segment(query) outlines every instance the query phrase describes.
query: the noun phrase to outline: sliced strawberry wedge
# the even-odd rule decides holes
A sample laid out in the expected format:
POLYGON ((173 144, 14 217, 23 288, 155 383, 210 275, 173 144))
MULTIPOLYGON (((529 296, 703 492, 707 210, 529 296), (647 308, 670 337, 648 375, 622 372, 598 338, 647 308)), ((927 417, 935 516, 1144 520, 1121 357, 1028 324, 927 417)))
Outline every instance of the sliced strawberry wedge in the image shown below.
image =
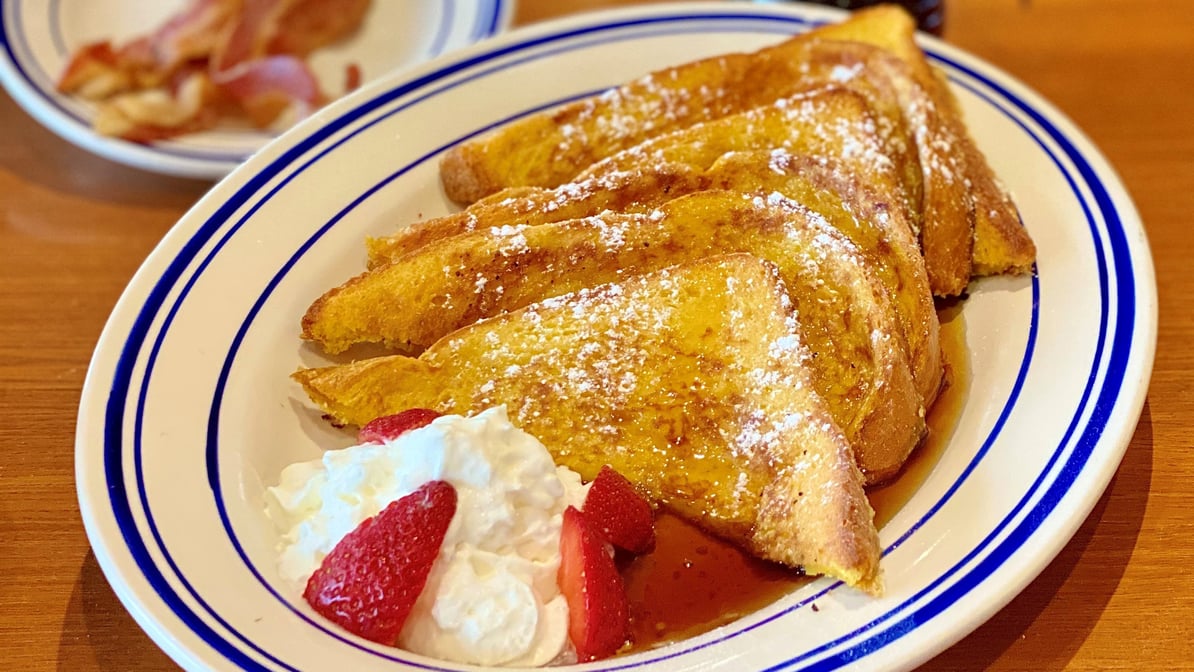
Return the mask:
POLYGON ((384 416, 374 419, 360 429, 358 435, 358 443, 362 444, 371 443, 382 443, 394 439, 408 431, 428 425, 442 414, 430 409, 420 408, 412 408, 393 415, 384 416))
POLYGON ((653 510, 648 502, 638 493, 630 482, 607 464, 592 483, 583 505, 583 511, 588 520, 602 532, 610 543, 617 547, 635 554, 644 553, 653 547, 655 538, 653 510))
POLYGON ((626 642, 629 635, 629 606, 623 582, 613 561, 612 550, 601 534, 578 509, 570 506, 564 511, 561 535, 561 560, 557 581, 569 607, 569 635, 581 663, 609 657, 618 651, 626 642))
POLYGON ((423 589, 455 511, 457 498, 455 488, 445 481, 434 481, 424 485, 414 492, 391 503, 377 515, 364 521, 337 544, 309 579, 303 597, 321 615, 351 632, 372 641, 387 645, 394 644, 412 608, 423 589))

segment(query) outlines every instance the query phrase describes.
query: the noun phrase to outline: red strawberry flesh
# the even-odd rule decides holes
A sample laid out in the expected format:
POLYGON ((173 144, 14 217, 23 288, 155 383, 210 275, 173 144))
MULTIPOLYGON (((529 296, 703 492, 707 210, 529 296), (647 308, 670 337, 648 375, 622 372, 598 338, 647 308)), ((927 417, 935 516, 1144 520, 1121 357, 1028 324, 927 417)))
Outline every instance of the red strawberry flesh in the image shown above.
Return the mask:
POLYGON ((653 510, 648 502, 639 494, 628 480, 610 466, 605 465, 591 485, 583 505, 583 511, 587 519, 602 532, 608 541, 618 548, 637 554, 644 553, 653 547, 655 539, 653 510))
POLYGON ((304 599, 322 616, 361 637, 386 645, 394 644, 426 582, 456 508, 457 495, 453 486, 445 481, 434 481, 424 485, 412 493, 393 502, 375 516, 364 521, 337 544, 309 579, 304 592, 304 599))
POLYGON ((369 422, 358 431, 358 444, 375 443, 382 443, 396 438, 408 431, 428 425, 442 414, 430 409, 420 408, 412 408, 399 413, 380 417, 369 422))
POLYGON ((623 582, 613 561, 612 550, 601 534, 578 509, 570 506, 564 512, 561 534, 561 560, 557 581, 569 607, 569 634, 580 663, 609 657, 618 651, 627 641, 629 634, 629 606, 623 582))

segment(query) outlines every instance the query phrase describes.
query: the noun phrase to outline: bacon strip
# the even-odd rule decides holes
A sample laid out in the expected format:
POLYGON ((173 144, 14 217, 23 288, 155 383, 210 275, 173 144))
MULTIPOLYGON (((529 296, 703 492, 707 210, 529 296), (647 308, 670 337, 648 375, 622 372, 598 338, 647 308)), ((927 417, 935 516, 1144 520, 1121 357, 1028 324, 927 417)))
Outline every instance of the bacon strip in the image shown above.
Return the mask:
POLYGON ((294 0, 243 0, 242 9, 229 26, 221 43, 212 55, 210 61, 213 72, 220 72, 265 55, 265 49, 281 15, 294 0))
POLYGON ((277 55, 243 62, 232 68, 213 74, 213 81, 220 89, 241 107, 253 123, 261 127, 268 126, 289 108, 293 108, 300 118, 307 115, 326 101, 316 79, 304 62, 293 56, 277 55))
POLYGON ((158 70, 171 71, 188 61, 203 59, 218 51, 226 39, 225 34, 227 27, 243 9, 241 0, 194 0, 190 6, 169 20, 153 34, 131 44, 125 49, 131 51, 147 50, 158 70))
POLYGON ((280 17, 279 22, 267 45, 267 52, 273 54, 291 54, 304 56, 316 50, 345 38, 352 34, 363 21, 371 0, 293 0, 288 8, 280 17))
POLYGON ((195 0, 152 33, 118 48, 106 41, 83 46, 73 55, 58 82, 59 90, 99 102, 95 126, 98 132, 138 142, 148 142, 214 126, 222 112, 230 110, 265 128, 282 118, 305 116, 328 100, 302 57, 355 31, 363 20, 371 0, 195 0))
POLYGON ((133 81, 119 55, 109 42, 105 41, 85 45, 75 52, 60 77, 57 87, 61 92, 76 93, 88 99, 100 99, 130 89, 133 81))

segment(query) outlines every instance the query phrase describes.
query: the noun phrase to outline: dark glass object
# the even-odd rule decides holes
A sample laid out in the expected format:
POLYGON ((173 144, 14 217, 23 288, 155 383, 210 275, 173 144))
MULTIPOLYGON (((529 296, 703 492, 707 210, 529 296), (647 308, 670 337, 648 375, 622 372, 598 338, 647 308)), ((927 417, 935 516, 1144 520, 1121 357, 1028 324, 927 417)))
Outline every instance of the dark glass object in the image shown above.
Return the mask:
POLYGON ((819 4, 834 6, 846 9, 858 9, 879 4, 897 4, 903 6, 916 20, 920 30, 939 36, 943 33, 944 21, 944 0, 810 0, 819 4))

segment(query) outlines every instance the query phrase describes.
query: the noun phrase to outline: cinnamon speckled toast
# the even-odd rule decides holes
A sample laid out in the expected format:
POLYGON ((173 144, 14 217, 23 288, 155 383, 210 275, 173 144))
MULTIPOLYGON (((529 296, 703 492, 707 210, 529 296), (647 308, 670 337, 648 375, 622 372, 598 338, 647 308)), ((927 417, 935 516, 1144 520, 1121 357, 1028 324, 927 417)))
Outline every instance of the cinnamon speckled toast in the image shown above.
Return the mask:
MULTIPOLYGON (((380 266, 434 241, 469 231, 512 225, 530 225, 594 215, 604 211, 648 212, 676 196, 706 189, 725 189, 766 196, 775 191, 812 209, 848 236, 864 256, 891 295, 909 355, 917 391, 927 407, 936 396, 942 379, 937 319, 918 245, 901 208, 893 206, 901 191, 897 181, 876 171, 868 182, 859 181, 845 158, 790 154, 787 150, 761 150, 700 156, 692 154, 670 162, 631 149, 632 158, 610 160, 626 170, 613 170, 552 189, 526 187, 509 189, 475 203, 463 212, 419 222, 390 236, 367 241, 371 266, 380 266)), ((695 137, 705 125, 679 131, 674 137, 685 136, 679 143, 700 142, 695 137)), ((855 142, 867 143, 865 134, 855 142)), ((664 136, 655 141, 661 143, 672 136, 664 136)), ((731 123, 727 118, 714 124, 731 123)))
MULTIPOLYGON (((879 123, 859 94, 843 89, 830 89, 807 94, 656 137, 592 165, 577 180, 611 178, 621 173, 652 170, 660 164, 680 165, 695 171, 718 173, 721 188, 777 189, 780 193, 813 191, 800 187, 799 163, 788 162, 789 155, 807 156, 831 166, 842 176, 833 187, 840 194, 871 188, 887 200, 886 208, 868 221, 846 215, 833 220, 866 252, 888 281, 900 308, 919 386, 926 400, 935 398, 940 379, 940 355, 926 263, 917 249, 916 236, 909 228, 912 215, 906 206, 908 193, 900 176, 915 159, 890 146, 893 141, 873 131, 879 123), (743 156, 742 152, 753 152, 755 157, 769 149, 766 167, 743 156)), ((822 203, 830 202, 827 195, 821 198, 822 203)))
POLYGON ((824 26, 814 31, 820 39, 831 41, 850 41, 874 46, 896 56, 907 65, 911 76, 927 95, 941 121, 948 126, 948 144, 940 150, 957 158, 973 207, 974 223, 973 274, 978 276, 1029 272, 1035 259, 1035 246, 1023 226, 1010 194, 999 182, 984 156, 967 131, 958 104, 940 71, 933 68, 915 41, 915 24, 907 14, 892 6, 882 6, 854 13, 848 21, 824 26))
POLYGON ((445 155, 440 171, 448 196, 466 204, 508 186, 556 186, 572 179, 587 166, 658 135, 767 104, 799 92, 830 85, 849 88, 867 97, 883 124, 883 132, 906 143, 917 158, 923 188, 908 182, 925 224, 922 239, 928 272, 935 294, 950 295, 961 293, 972 274, 1028 271, 1036 253, 1005 190, 999 186, 980 151, 968 135, 949 89, 937 76, 914 41, 915 25, 905 13, 895 7, 881 7, 857 13, 841 24, 825 26, 751 54, 728 54, 662 70, 603 94, 515 122, 489 136, 454 148, 445 155))
POLYGON ((861 181, 881 184, 897 201, 890 206, 899 209, 904 220, 919 229, 920 176, 917 158, 898 135, 881 132, 883 122, 864 97, 849 89, 833 87, 803 93, 739 113, 696 124, 665 134, 661 134, 591 165, 576 177, 577 181, 629 171, 649 169, 657 164, 681 164, 705 171, 730 152, 779 150, 786 153, 811 156, 831 162, 852 173, 861 181))
POLYGON ((591 480, 603 464, 613 465, 653 500, 712 533, 741 544, 761 557, 841 579, 852 586, 879 591, 879 546, 871 509, 850 447, 810 381, 809 352, 802 342, 785 288, 773 266, 749 255, 730 255, 699 260, 550 299, 469 326, 443 338, 417 358, 396 355, 325 368, 301 370, 292 375, 335 422, 360 425, 376 417, 411 407, 430 407, 445 412, 468 413, 504 403, 514 423, 542 440, 558 461, 591 480))
POLYGON ((407 353, 418 352, 446 334, 477 321, 554 296, 695 259, 727 252, 748 252, 776 264, 801 319, 803 337, 816 356, 811 365, 813 383, 852 445, 868 485, 894 476, 925 433, 925 406, 914 381, 900 323, 885 287, 871 271, 865 255, 820 215, 788 199, 751 197, 728 191, 705 191, 674 199, 647 214, 604 213, 590 217, 534 226, 492 227, 440 240, 369 271, 326 293, 312 305, 302 321, 304 337, 335 353, 359 342, 378 342, 407 353))

